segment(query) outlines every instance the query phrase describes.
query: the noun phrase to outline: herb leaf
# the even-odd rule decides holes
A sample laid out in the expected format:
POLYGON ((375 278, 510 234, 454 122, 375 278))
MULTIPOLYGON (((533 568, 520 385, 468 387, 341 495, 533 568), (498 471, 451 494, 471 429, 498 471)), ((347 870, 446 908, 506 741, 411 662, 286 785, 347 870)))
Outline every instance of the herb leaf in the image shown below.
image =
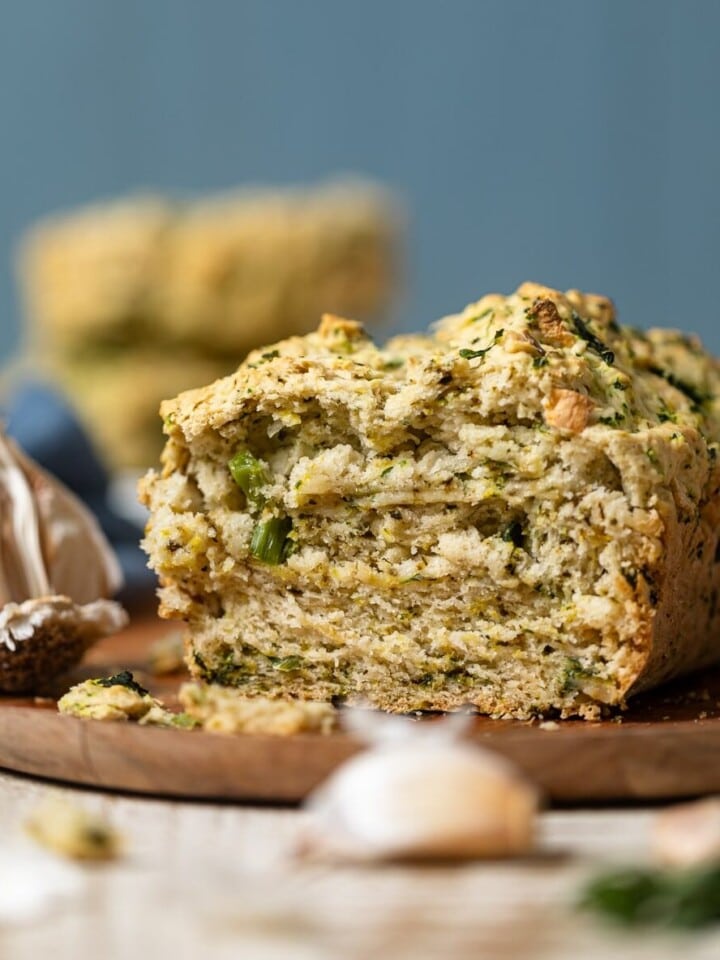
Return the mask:
POLYGON ((524 543, 524 536, 522 527, 519 521, 513 520, 502 530, 501 537, 503 541, 512 543, 514 547, 521 548, 524 543))
POLYGON ((650 365, 647 369, 655 375, 660 377, 672 386, 687 396, 695 405, 700 406, 710 398, 693 385, 679 378, 671 372, 655 365, 650 365))
POLYGON ((572 316, 573 322, 577 333, 580 338, 587 342, 590 349, 597 353, 604 362, 609 365, 613 364, 615 359, 615 355, 589 328, 583 319, 573 310, 572 316))
POLYGON ((593 910, 623 925, 649 925, 688 929, 702 927, 720 921, 720 866, 671 871, 636 869, 615 870, 600 875, 588 884, 579 903, 582 908, 593 910))
POLYGON ((108 688, 114 686, 122 686, 142 696, 149 695, 149 691, 140 685, 134 678, 132 672, 125 670, 115 675, 105 678, 101 678, 94 681, 97 685, 108 688))
POLYGON ((504 329, 498 329, 495 334, 492 341, 488 347, 477 350, 473 350, 468 348, 464 348, 459 351, 459 355, 463 358, 468 360, 482 358, 486 355, 504 334, 504 329))

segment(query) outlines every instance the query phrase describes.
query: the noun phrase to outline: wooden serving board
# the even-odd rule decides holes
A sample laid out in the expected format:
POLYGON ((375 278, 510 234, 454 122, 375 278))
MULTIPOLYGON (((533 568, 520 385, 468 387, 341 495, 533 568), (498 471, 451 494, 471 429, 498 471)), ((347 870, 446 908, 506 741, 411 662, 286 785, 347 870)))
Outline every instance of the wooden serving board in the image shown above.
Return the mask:
MULTIPOLYGON (((297 802, 342 762, 361 747, 345 733, 280 737, 247 735, 229 736, 201 732, 145 727, 132 723, 103 723, 60 716, 52 699, 0 697, 0 768, 84 786, 165 796, 225 800, 297 802)), ((534 723, 475 718, 469 737, 516 762, 551 800, 574 803, 615 800, 676 798, 720 792, 720 668, 639 697, 620 722, 563 721, 551 730, 534 723)), ((170 627, 151 618, 140 620, 123 633, 98 645, 54 693, 63 693, 71 683, 93 676, 106 676, 122 669, 132 669, 139 681, 172 707, 183 676, 156 678, 148 674, 146 658, 149 645, 170 627)))

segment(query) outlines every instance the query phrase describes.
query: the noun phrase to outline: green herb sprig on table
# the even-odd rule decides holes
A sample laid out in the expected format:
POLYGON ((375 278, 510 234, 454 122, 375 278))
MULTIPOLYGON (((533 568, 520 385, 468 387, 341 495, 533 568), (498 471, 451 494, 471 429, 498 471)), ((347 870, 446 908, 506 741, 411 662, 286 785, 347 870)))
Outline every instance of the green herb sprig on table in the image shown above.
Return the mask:
POLYGON ((598 876, 587 885, 579 904, 582 909, 591 910, 623 926, 651 926, 684 929, 700 928, 720 922, 720 866, 671 871, 647 868, 632 868, 609 871, 598 876))

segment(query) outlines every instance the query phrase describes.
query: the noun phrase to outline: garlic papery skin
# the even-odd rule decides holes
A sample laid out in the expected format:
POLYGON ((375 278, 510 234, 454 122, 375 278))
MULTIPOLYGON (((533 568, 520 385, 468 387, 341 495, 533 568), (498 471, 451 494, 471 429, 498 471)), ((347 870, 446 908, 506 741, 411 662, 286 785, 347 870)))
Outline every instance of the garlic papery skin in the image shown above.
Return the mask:
POLYGON ((78 499, 21 452, 0 430, 0 692, 32 693, 75 664, 92 643, 121 629, 128 621, 123 608, 108 598, 123 584, 119 565, 95 518, 78 499))
POLYGON ((672 806, 662 811, 655 817, 651 827, 651 848, 654 858, 664 866, 675 868, 690 868, 720 864, 720 797, 711 797, 698 801, 672 806))
MULTIPOLYGON (((320 851, 356 859, 379 859, 498 858, 528 854, 534 846, 539 793, 504 759, 471 744, 433 735, 424 736, 409 732, 407 737, 397 737, 397 718, 393 718, 393 736, 343 764, 307 801, 311 816, 311 839, 320 851)), ((408 727, 442 727, 444 720, 426 724, 403 720, 408 727)))
POLYGON ((18 602, 41 596, 62 595, 82 604, 113 595, 122 585, 122 577, 118 563, 95 518, 82 503, 60 483, 22 453, 0 430, 0 572, 0 605, 10 601, 18 602))

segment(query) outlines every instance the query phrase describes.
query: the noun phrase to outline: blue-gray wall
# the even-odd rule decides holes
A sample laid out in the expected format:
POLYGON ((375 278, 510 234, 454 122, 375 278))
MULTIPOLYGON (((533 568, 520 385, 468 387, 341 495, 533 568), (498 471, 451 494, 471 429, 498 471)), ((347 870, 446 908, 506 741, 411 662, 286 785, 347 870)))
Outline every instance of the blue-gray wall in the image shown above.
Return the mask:
POLYGON ((0 356, 18 342, 19 322, 11 271, 13 241, 30 220, 51 210, 147 185, 193 191, 249 182, 311 181, 338 171, 358 171, 384 180, 403 193, 412 215, 409 291, 400 322, 417 327, 490 289, 508 290, 525 278, 607 292, 615 297, 627 322, 672 324, 697 330, 720 351, 715 292, 720 232, 720 55, 720 3, 706 0, 200 0, 3 0, 0 10, 0 262, 0 356))

